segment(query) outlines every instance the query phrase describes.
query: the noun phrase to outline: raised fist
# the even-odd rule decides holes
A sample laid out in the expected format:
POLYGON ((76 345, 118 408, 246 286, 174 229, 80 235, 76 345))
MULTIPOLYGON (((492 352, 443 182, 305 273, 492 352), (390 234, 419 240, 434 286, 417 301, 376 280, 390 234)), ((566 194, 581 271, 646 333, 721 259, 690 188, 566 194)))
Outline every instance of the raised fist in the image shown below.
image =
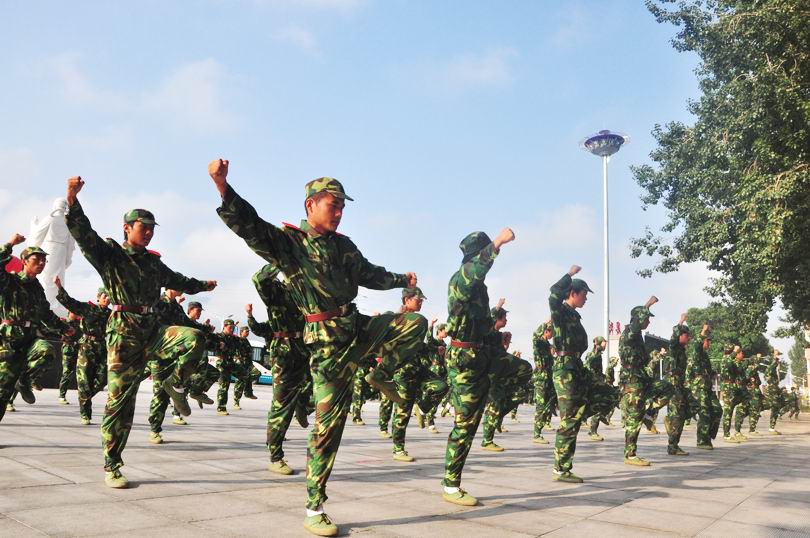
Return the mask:
POLYGON ((581 271, 581 266, 576 265, 572 265, 568 272, 568 275, 573 277, 575 275, 581 271))
POLYGON ((12 247, 17 245, 25 241, 26 238, 23 235, 19 234, 14 234, 9 241, 9 244, 13 245, 12 246, 12 247))
POLYGON ((245 310, 248 315, 251 316, 252 316, 253 309, 253 305, 251 304, 246 304, 245 306, 245 310))
POLYGON ((493 242, 496 248, 499 248, 505 244, 510 242, 515 239, 515 234, 511 228, 505 227, 507 228, 502 229, 496 238, 493 242))
POLYGON ((80 176, 73 176, 67 180, 67 190, 66 199, 69 206, 72 206, 75 201, 78 194, 82 189, 85 183, 80 176))

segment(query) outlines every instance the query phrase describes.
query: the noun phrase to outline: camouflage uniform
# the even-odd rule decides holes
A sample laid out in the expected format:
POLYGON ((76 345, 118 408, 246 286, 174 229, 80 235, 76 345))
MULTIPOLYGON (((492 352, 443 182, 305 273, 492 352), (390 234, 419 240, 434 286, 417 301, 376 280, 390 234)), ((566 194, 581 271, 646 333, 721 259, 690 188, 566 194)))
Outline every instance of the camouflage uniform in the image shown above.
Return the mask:
POLYGON ((788 418, 790 419, 794 418, 797 420, 799 419, 799 415, 801 411, 801 407, 799 395, 795 388, 792 388, 788 398, 787 404, 790 411, 788 418))
POLYGON ((596 337, 592 351, 586 355, 584 363, 590 375, 592 382, 601 386, 606 394, 610 394, 609 408, 604 413, 592 416, 590 420, 590 427, 589 434, 592 436, 598 436, 598 426, 600 422, 608 422, 609 417, 620 401, 620 391, 609 382, 607 374, 603 372, 603 360, 602 356, 601 343, 605 341, 604 337, 596 337))
POLYGON ((382 394, 380 400, 378 423, 381 432, 388 432, 393 413, 394 403, 382 394))
POLYGON ((370 372, 373 365, 376 365, 373 355, 364 359, 358 367, 353 380, 352 389, 352 397, 351 412, 353 422, 358 424, 363 423, 362 416, 362 408, 366 400, 372 396, 373 391, 365 378, 370 372))
POLYGON ((767 385, 766 400, 766 404, 770 411, 770 418, 769 429, 774 430, 781 411, 785 404, 779 385, 780 379, 780 371, 779 373, 780 360, 778 356, 772 356, 766 370, 765 375, 767 385))
MULTIPOLYGON (((306 322, 303 339, 309 350, 316 407, 316 423, 311 433, 308 448, 307 507, 314 510, 326 500, 326 485, 334 463, 351 401, 351 382, 358 365, 369 353, 378 352, 384 358, 373 374, 381 382, 389 380, 395 370, 409 361, 419 347, 427 329, 426 320, 417 314, 382 315, 371 317, 358 313, 353 304, 359 286, 380 290, 407 287, 408 275, 392 273, 367 261, 348 237, 336 233, 318 234, 304 219, 299 228, 291 225, 279 228, 261 219, 253 208, 228 185, 218 214, 231 230, 244 239, 251 249, 283 272, 288 283, 290 294, 301 314, 316 321, 306 322)), ((337 180, 323 178, 307 184, 307 198, 320 190, 345 197, 337 180)))
POLYGON ((722 409, 719 400, 713 390, 713 384, 714 372, 707 352, 703 347, 703 338, 696 338, 693 344, 693 352, 689 362, 688 377, 691 381, 692 392, 696 401, 696 410, 698 414, 697 425, 697 446, 712 446, 712 441, 716 436, 722 420, 722 409))
POLYGON ((643 320, 652 315, 646 307, 634 307, 631 312, 631 320, 625 327, 619 341, 619 351, 621 363, 620 382, 622 389, 622 398, 621 402, 622 418, 625 430, 625 459, 637 456, 637 442, 642 423, 652 425, 651 411, 658 411, 667 404, 673 392, 672 386, 666 380, 655 380, 646 368, 650 360, 641 332, 643 320))
MULTIPOLYGON (((188 378, 204 353, 203 338, 199 331, 184 327, 160 325, 152 309, 160 296, 160 288, 164 287, 192 294, 208 289, 208 283, 172 271, 162 262, 159 254, 143 249, 136 249, 126 242, 119 244, 112 239, 104 240, 93 230, 77 199, 70 208, 66 218, 68 228, 88 261, 99 273, 113 305, 106 329, 108 376, 108 398, 101 430, 105 459, 105 469, 109 472, 115 471, 123 465, 122 454, 131 429, 137 392, 148 360, 157 357, 162 359, 176 356, 177 360, 160 372, 157 380, 177 387, 188 378)), ((134 210, 125 215, 125 221, 154 223, 154 217, 145 210, 134 210)))
POLYGON ((446 353, 446 361, 451 399, 455 412, 454 426, 449 436, 445 457, 445 475, 442 483, 446 487, 459 487, 464 465, 484 410, 490 384, 491 350, 483 341, 493 324, 489 307, 488 289, 484 281, 499 251, 484 233, 476 232, 467 236, 460 245, 464 256, 461 267, 451 278, 448 287, 448 312, 447 331, 452 341, 446 353))
POLYGON ((685 325, 680 324, 673 327, 672 335, 670 340, 668 358, 665 365, 665 377, 672 387, 672 392, 667 408, 667 415, 668 453, 672 455, 681 452, 679 444, 685 422, 689 412, 689 403, 686 386, 686 372, 688 361, 686 347, 680 343, 680 335, 689 333, 689 328, 685 325))
MULTIPOLYGON (((430 360, 430 369, 434 376, 447 381, 447 371, 445 359, 446 347, 445 342, 434 337, 430 329, 426 336, 426 343, 430 360)), ((449 382, 446 383, 448 389, 444 397, 440 402, 432 407, 426 414, 425 419, 429 426, 434 426, 435 422, 435 418, 439 405, 449 397, 449 382)), ((438 330, 444 327, 443 323, 438 330)))
POLYGON ((607 415, 611 410, 612 394, 610 387, 594 383, 591 379, 581 360, 581 356, 588 348, 588 338, 579 314, 576 310, 564 302, 575 283, 590 291, 584 281, 571 279, 570 274, 566 274, 550 288, 549 303, 552 323, 554 327, 553 345, 556 353, 552 370, 553 380, 559 408, 560 422, 556 436, 554 456, 554 470, 557 475, 571 472, 576 446, 577 436, 582 423, 594 415, 607 415))
MULTIPOLYGON (((67 325, 52 312, 41 285, 36 278, 29 278, 24 271, 16 274, 6 272, 6 267, 11 260, 12 244, 5 244, 0 250, 0 421, 6 412, 7 404, 11 402, 17 382, 23 382, 24 370, 27 366, 26 356, 37 347, 44 348, 46 353, 54 352, 55 348, 43 340, 37 340, 37 331, 43 328, 62 332, 67 330, 67 325)), ((36 247, 30 247, 22 252, 21 258, 26 259, 29 255, 38 254, 45 255, 44 251, 36 247)))
MULTIPOLYGON (((747 396, 745 372, 745 366, 736 360, 730 350, 724 356, 721 362, 720 373, 721 392, 723 401, 723 413, 722 424, 724 433, 724 437, 730 437, 731 425, 733 413, 735 408, 744 403, 747 396)), ((739 416, 740 410, 737 411, 739 416)))
POLYGON ((552 355, 551 343, 542 337, 547 328, 553 332, 553 326, 550 322, 537 328, 533 335, 533 341, 535 368, 533 373, 535 406, 534 425, 534 439, 542 438, 542 429, 551 422, 551 417, 557 406, 557 397, 553 381, 553 367, 554 359, 552 355))
POLYGON ((62 374, 59 384, 59 398, 64 400, 72 377, 76 375, 76 369, 78 350, 78 342, 82 335, 80 326, 82 321, 78 319, 71 320, 67 318, 66 322, 70 328, 62 337, 62 344, 61 348, 62 360, 62 374))
POLYGON ((740 433, 745 416, 749 418, 749 432, 755 432, 757 424, 761 414, 763 399, 762 393, 760 389, 760 382, 759 373, 762 367, 759 363, 759 358, 755 356, 748 359, 744 366, 746 382, 746 392, 747 394, 742 403, 741 410, 735 417, 735 430, 740 433))
POLYGON ((62 288, 58 293, 56 298, 63 306, 73 313, 81 316, 81 329, 82 335, 80 340, 76 372, 80 417, 88 422, 92 417, 92 398, 107 385, 107 353, 105 341, 105 332, 108 320, 112 312, 109 308, 102 308, 98 305, 91 302, 80 302, 73 298, 62 288))
POLYGON ((259 323, 252 315, 248 315, 248 325, 255 335, 265 337, 272 361, 273 399, 267 417, 266 443, 272 463, 284 459, 283 442, 294 414, 305 417, 313 411, 312 396, 312 385, 309 364, 308 351, 303 341, 304 322, 297 307, 292 301, 286 284, 277 278, 279 272, 277 268, 269 264, 253 275, 252 280, 262 300, 267 308, 268 322, 259 323))
POLYGON ((236 381, 234 385, 234 404, 238 406, 243 395, 251 399, 255 399, 253 392, 253 383, 257 382, 261 374, 259 370, 253 365, 253 347, 247 337, 239 336, 240 344, 239 353, 237 361, 237 370, 236 381))
MULTIPOLYGON (((241 344, 239 337, 234 334, 228 334, 223 332, 218 335, 221 343, 216 366, 219 371, 217 398, 217 411, 226 411, 228 396, 228 391, 231 383, 231 379, 237 371, 239 367, 238 363, 241 344)), ((234 325, 233 320, 228 319, 223 323, 226 325, 234 325)))

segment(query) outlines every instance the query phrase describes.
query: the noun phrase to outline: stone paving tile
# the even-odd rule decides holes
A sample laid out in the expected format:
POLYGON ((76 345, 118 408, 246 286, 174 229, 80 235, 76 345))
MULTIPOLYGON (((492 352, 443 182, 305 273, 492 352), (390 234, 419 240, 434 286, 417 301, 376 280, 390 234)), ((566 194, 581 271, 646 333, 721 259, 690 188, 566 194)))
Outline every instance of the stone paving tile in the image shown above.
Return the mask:
POLYGON ((730 536, 743 537, 747 538, 752 537, 766 537, 793 538, 805 538, 809 535, 805 532, 797 532, 785 529, 752 524, 748 524, 725 520, 721 520, 716 522, 699 534, 698 536, 702 538, 726 538, 730 536))
POLYGON ((7 516, 54 537, 66 537, 99 534, 111 535, 115 533, 157 526, 168 526, 173 522, 169 519, 151 514, 127 503, 101 503, 92 505, 92 510, 81 510, 73 506, 62 506, 12 512, 7 516), (110 517, 103 517, 106 513, 110 517))
POLYGON ((66 484, 62 485, 49 485, 19 488, 13 490, 4 490, 0 498, 0 513, 7 513, 21 510, 43 508, 66 505, 78 505, 110 502, 109 496, 94 490, 98 486, 85 487, 74 484, 66 484))
POLYGON ((562 538, 580 538, 584 536, 597 536, 600 538, 644 538, 651 537, 672 538, 680 534, 674 533, 605 522, 590 520, 581 520, 564 526, 554 531, 541 535, 545 537, 562 538))
POLYGON ((132 505, 139 507, 148 512, 185 522, 204 521, 210 519, 217 519, 266 512, 267 508, 264 504, 248 497, 235 496, 230 492, 224 493, 210 493, 173 497, 169 503, 165 498, 147 499, 128 502, 132 505))
POLYGON ((589 519, 597 521, 605 521, 630 526, 679 534, 687 536, 693 536, 713 523, 715 519, 685 514, 681 514, 674 518, 671 513, 654 510, 646 508, 642 509, 624 505, 599 513, 589 519))

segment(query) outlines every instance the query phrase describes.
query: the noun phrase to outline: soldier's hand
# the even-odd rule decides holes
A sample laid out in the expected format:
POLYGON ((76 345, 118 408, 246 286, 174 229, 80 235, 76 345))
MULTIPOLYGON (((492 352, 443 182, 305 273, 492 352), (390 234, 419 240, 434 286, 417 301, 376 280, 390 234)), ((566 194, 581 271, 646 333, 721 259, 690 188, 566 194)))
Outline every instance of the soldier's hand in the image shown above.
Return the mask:
POLYGON ((656 296, 652 295, 645 304, 645 308, 649 308, 653 305, 659 301, 659 300, 656 296))
POLYGON ((498 310, 502 309, 505 303, 505 298, 500 298, 496 306, 497 311, 498 310))
POLYGON ((206 326, 211 326, 210 319, 211 318, 209 318, 205 320, 203 324, 206 326))
POLYGON ((417 275, 412 272, 408 272, 404 274, 408 279, 408 283, 406 287, 408 288, 412 288, 416 287, 417 283, 417 275))
POLYGON ((711 325, 707 323, 706 322, 703 326, 701 333, 701 336, 707 336, 711 330, 711 325))
POLYGON ((176 298, 176 302, 179 304, 181 304, 185 301, 185 297, 181 295, 176 298))
POLYGON ((208 173, 213 180, 220 194, 224 196, 227 185, 227 177, 229 165, 229 161, 224 159, 215 159, 208 164, 208 173))
POLYGON ((215 289, 217 285, 217 281, 215 280, 210 280, 206 282, 206 291, 211 291, 215 289))
POLYGON ((253 309, 253 305, 251 304, 246 304, 245 306, 245 310, 248 315, 251 316, 252 316, 253 309))
POLYGON ((515 235, 511 228, 506 227, 500 232, 493 242, 496 249, 500 249, 500 247, 514 240, 515 239, 515 235))
POLYGON ((576 265, 572 265, 568 272, 568 275, 573 277, 573 276, 577 274, 582 270, 581 266, 576 265))
POLYGON ((58 275, 54 277, 53 282, 56 287, 61 290, 62 288, 62 283, 60 278, 58 275))
POLYGON ((12 236, 8 243, 13 247, 25 241, 26 238, 22 235, 17 233, 12 236))
POLYGON ((85 183, 80 176, 73 176, 67 180, 67 191, 66 198, 68 206, 72 206, 74 203, 78 194, 82 189, 85 183))
POLYGON ((679 325, 683 325, 686 322, 687 318, 687 313, 682 313, 679 320, 679 325))
POLYGON ((437 323, 438 319, 439 318, 433 318, 430 323, 430 326, 431 328, 437 323))

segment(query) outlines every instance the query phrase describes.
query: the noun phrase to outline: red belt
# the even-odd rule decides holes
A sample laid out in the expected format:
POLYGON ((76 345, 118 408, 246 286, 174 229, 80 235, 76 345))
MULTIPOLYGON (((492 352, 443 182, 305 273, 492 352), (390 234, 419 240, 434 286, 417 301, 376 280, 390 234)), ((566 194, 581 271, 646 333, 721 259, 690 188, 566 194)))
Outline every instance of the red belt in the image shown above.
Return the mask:
POLYGON ((473 349, 477 350, 481 348, 483 344, 475 342, 468 342, 453 340, 452 339, 449 346, 458 348, 467 349, 473 349))
POLYGON ((27 327, 25 328, 31 327, 32 323, 31 321, 24 321, 4 319, 5 320, 0 320, 0 325, 16 326, 21 327, 27 327))
POLYGON ((326 321, 338 317, 343 317, 349 314, 352 310, 354 305, 350 302, 349 304, 343 305, 334 310, 322 312, 314 314, 308 314, 304 316, 305 321, 310 323, 326 321))
POLYGON ((274 332, 272 334, 273 338, 282 339, 299 338, 303 336, 303 332, 274 332))
POLYGON ((140 305, 111 305, 112 312, 126 312, 142 314, 151 314, 154 310, 152 306, 140 305))

